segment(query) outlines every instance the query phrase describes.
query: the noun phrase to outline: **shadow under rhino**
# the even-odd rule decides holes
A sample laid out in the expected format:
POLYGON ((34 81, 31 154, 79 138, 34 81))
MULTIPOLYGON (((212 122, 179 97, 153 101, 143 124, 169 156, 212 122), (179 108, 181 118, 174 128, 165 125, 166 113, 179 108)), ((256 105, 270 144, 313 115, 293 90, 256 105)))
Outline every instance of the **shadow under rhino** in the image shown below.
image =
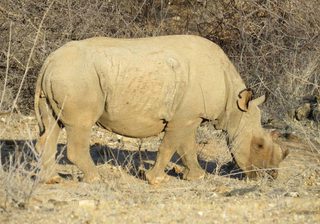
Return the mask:
MULTIPOLYGON (((137 151, 114 148, 99 144, 90 145, 90 151, 91 157, 95 164, 98 165, 109 164, 115 167, 120 167, 127 171, 131 175, 141 179, 145 179, 144 175, 144 171, 150 169, 156 160, 157 152, 145 150, 137 151)), ((10 170, 21 170, 38 173, 39 169, 38 156, 34 150, 35 140, 30 141, 28 140, 7 140, 0 140, 1 164, 2 169, 7 172, 10 170)), ((231 161, 219 167, 217 165, 216 161, 208 161, 198 158, 199 163, 203 170, 210 174, 217 174, 233 178, 242 179, 244 176, 235 162, 231 161)), ((177 153, 171 159, 173 166, 168 166, 166 172, 168 175, 182 179, 182 172, 180 172, 175 168, 178 166, 183 169, 181 159, 177 153)), ((62 165, 73 164, 67 159, 66 150, 66 144, 58 144, 56 156, 57 163, 62 165)), ((59 173, 60 176, 65 179, 73 179, 72 174, 59 173)))

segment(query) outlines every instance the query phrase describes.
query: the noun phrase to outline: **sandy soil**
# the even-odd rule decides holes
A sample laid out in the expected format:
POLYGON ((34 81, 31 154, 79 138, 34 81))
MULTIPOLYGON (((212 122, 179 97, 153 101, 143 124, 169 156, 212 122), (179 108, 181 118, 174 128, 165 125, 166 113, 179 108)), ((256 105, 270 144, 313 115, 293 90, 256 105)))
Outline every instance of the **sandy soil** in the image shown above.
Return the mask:
MULTIPOLYGON (((60 172, 66 178, 61 184, 40 184, 32 180, 25 169, 36 162, 26 155, 32 155, 32 145, 37 136, 37 127, 34 117, 12 116, 0 117, 0 140, 2 169, 0 169, 0 223, 143 223, 320 223, 320 156, 319 152, 312 151, 304 141, 282 139, 280 143, 290 149, 290 154, 282 164, 278 179, 273 181, 264 178, 257 180, 237 179, 235 175, 231 175, 228 166, 220 166, 230 160, 230 156, 221 137, 221 133, 214 131, 209 127, 203 127, 199 130, 198 141, 205 144, 199 144, 199 156, 202 165, 208 172, 204 180, 190 182, 181 180, 176 172, 181 167, 172 163, 167 167, 171 177, 169 182, 158 186, 149 186, 140 176, 140 170, 148 169, 154 160, 162 136, 140 140, 125 138, 109 133, 102 129, 94 126, 91 142, 91 153, 104 179, 104 183, 96 184, 87 184, 77 180, 81 178, 81 172, 74 166, 67 161, 63 155, 58 167, 60 172), (143 166, 140 162, 139 146, 141 150, 141 157, 144 161, 143 166), (22 156, 25 160, 16 160, 22 156), (6 166, 10 160, 12 165, 6 166), (217 171, 216 166, 222 170, 217 171)), ((59 140, 59 152, 65 148, 65 135, 63 131, 59 140)))

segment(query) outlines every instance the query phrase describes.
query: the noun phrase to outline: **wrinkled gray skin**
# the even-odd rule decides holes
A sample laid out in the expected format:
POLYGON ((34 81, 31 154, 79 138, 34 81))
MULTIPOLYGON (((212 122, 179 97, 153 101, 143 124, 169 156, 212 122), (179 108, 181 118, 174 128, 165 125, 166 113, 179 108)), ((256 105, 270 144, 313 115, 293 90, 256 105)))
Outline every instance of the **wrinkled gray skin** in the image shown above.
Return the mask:
POLYGON ((156 135, 163 131, 165 132, 154 167, 145 174, 147 179, 152 185, 168 179, 164 170, 175 151, 181 156, 185 169, 184 178, 190 180, 202 178, 205 174, 198 164, 195 138, 196 130, 203 119, 214 120, 218 129, 227 130, 232 146, 232 152, 237 163, 251 178, 256 176, 254 169, 277 168, 288 153, 274 143, 271 135, 263 130, 260 123, 260 112, 258 105, 264 101, 264 96, 251 101, 251 91, 247 90, 237 71, 223 51, 215 44, 201 37, 183 35, 185 36, 169 36, 135 39, 94 38, 68 43, 51 54, 44 63, 37 82, 35 98, 35 109, 40 129, 40 135, 36 147, 37 151, 42 155, 42 181, 50 181, 54 172, 55 157, 57 140, 60 129, 65 126, 67 134, 67 156, 84 174, 84 181, 90 182, 99 180, 100 176, 89 154, 89 143, 91 128, 96 123, 111 131, 121 135, 140 138, 156 135))

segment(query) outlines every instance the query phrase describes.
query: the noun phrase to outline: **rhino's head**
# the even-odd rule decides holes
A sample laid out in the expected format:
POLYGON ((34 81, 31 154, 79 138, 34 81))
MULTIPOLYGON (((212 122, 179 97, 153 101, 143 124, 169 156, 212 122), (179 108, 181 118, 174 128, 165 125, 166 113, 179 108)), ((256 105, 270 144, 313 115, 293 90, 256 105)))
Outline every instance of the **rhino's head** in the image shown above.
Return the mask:
POLYGON ((242 112, 240 116, 240 121, 237 125, 237 129, 232 142, 232 152, 235 160, 240 168, 245 172, 248 177, 253 178, 257 177, 260 174, 267 173, 274 178, 276 178, 278 174, 278 168, 280 163, 288 154, 288 150, 280 147, 276 142, 276 137, 274 133, 270 133, 264 130, 261 125, 261 113, 258 106, 265 101, 265 96, 252 100, 250 93, 246 93, 244 92, 238 101, 238 107, 242 112))

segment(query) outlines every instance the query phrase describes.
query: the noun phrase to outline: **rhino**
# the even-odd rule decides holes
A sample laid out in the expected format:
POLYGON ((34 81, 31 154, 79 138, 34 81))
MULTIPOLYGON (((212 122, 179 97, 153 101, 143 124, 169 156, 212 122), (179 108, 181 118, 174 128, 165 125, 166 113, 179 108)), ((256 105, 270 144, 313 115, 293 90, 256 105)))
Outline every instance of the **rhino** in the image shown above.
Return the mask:
MULTIPOLYGON (((99 181, 101 177, 90 156, 89 143, 92 126, 96 124, 112 132, 125 136, 141 138, 157 135, 164 131, 164 136, 159 148, 154 166, 146 172, 145 177, 150 184, 157 184, 168 179, 165 168, 175 152, 179 154, 185 167, 182 178, 189 180, 203 178, 205 173, 198 163, 195 137, 197 128, 203 120, 214 121, 216 128, 227 132, 232 154, 239 167, 250 177, 254 177, 263 170, 273 170, 271 175, 276 176, 280 162, 288 155, 288 151, 282 148, 276 143, 271 134, 264 130, 261 125, 261 113, 258 106, 265 101, 265 95, 254 99, 252 90, 247 88, 233 64, 218 45, 202 37, 190 35, 167 36, 131 39, 122 39, 99 37, 69 42, 49 55, 42 66, 37 80, 35 96, 35 110, 40 132, 36 147, 37 152, 41 155, 41 170, 53 172, 58 136, 61 129, 65 128, 67 135, 67 158, 85 174, 83 180, 87 182, 99 181)), ((44 180, 51 179, 47 176, 44 180)))

